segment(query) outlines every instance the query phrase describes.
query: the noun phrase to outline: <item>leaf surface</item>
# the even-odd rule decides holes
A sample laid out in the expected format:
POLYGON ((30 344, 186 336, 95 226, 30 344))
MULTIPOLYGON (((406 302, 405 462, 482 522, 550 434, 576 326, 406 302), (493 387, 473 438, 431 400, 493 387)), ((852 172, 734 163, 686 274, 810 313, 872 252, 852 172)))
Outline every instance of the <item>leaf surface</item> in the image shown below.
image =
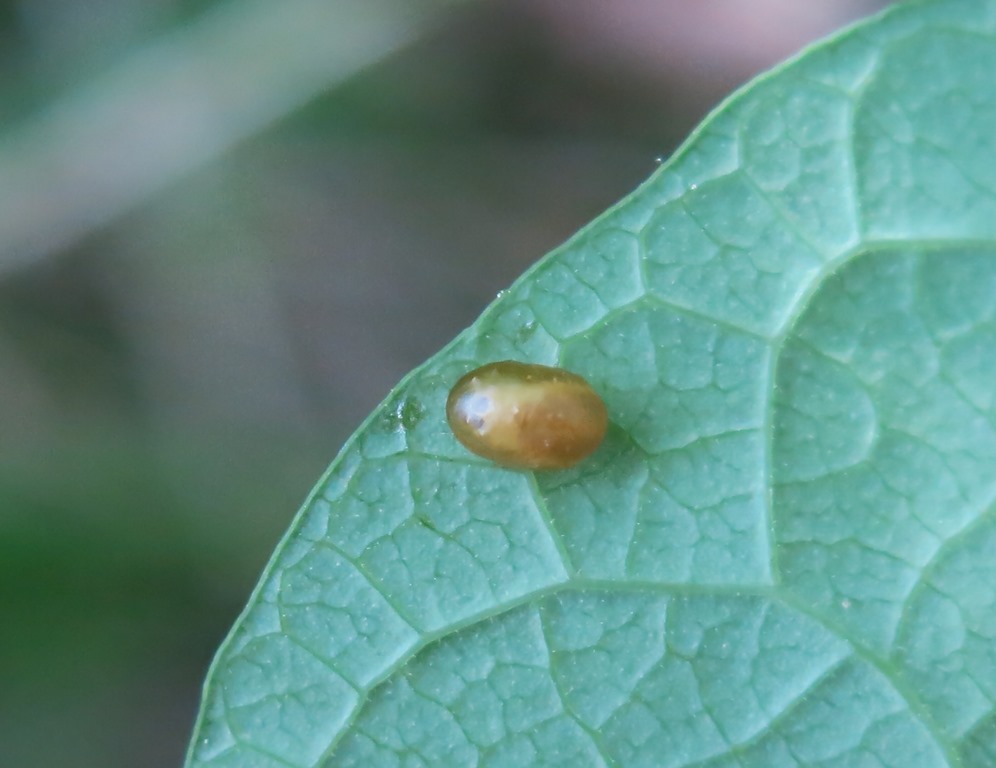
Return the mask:
POLYGON ((189 766, 694 766, 701 768, 808 766, 978 767, 996 765, 996 197, 996 1, 938 0, 901 6, 822 44, 748 86, 717 111, 647 183, 533 268, 446 349, 407 377, 349 442, 297 517, 212 668, 188 762, 189 766), (611 431, 596 456, 569 471, 535 474, 504 470, 466 453, 445 426, 444 403, 449 387, 469 368, 501 358, 561 365, 585 376, 608 403, 611 431))

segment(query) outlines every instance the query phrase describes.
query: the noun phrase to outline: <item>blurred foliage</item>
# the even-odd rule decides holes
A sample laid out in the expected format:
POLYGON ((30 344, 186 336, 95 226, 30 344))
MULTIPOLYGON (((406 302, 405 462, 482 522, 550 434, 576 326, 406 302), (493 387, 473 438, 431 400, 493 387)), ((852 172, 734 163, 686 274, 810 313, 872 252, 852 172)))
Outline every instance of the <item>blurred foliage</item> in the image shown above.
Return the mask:
MULTIPOLYGON (((0 766, 170 766, 180 762, 206 666, 293 511, 349 433, 402 375, 450 339, 526 266, 641 181, 726 89, 753 73, 735 70, 697 81, 637 73, 569 53, 524 2, 456 5, 410 49, 386 60, 72 246, 0 277, 0 681, 0 766)), ((212 4, 204 0, 3 0, 0 4, 0 131, 110 68, 126 53, 196 20, 212 4)))

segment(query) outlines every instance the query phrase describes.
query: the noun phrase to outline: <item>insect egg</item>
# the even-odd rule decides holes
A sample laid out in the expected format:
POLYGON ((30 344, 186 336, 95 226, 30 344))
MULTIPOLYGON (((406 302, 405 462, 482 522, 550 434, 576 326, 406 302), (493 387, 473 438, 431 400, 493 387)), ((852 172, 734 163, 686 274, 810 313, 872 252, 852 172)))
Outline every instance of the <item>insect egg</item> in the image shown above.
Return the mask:
POLYGON ((582 377, 562 369, 513 361, 501 361, 487 364, 468 373, 458 380, 449 394, 446 409, 448 422, 456 438, 470 451, 503 466, 520 469, 560 469, 572 466, 594 452, 605 436, 608 421, 606 408, 600 397, 582 377))

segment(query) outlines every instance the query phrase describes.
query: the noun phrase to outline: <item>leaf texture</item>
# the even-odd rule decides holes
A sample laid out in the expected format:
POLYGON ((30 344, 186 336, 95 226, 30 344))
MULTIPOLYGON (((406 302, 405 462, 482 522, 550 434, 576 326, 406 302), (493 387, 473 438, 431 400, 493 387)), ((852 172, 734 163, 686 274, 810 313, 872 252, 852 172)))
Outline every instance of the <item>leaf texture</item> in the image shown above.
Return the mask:
POLYGON ((996 80, 996 1, 936 0, 903 5, 831 39, 749 85, 721 107, 647 183, 536 265, 446 349, 409 375, 351 439, 298 515, 212 668, 188 760, 191 768, 389 766, 679 766, 692 767, 869 766, 979 768, 996 764, 996 80), (568 471, 534 474, 500 469, 465 452, 445 426, 444 401, 454 380, 483 362, 504 358, 559 365, 584 375, 603 396, 612 421, 606 442, 593 458, 568 471))

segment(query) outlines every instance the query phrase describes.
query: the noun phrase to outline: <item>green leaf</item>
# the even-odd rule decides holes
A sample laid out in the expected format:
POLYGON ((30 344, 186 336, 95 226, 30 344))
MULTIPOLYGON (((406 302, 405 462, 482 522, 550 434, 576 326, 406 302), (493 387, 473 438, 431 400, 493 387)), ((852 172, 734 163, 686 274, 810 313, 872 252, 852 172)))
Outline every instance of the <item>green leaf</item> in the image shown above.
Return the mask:
POLYGON ((685 146, 641 188, 536 266, 450 346, 408 377, 350 441, 304 506, 211 670, 189 766, 758 766, 991 766, 996 764, 996 79, 996 0, 939 0, 900 6, 809 51, 746 88, 710 117, 685 146), (585 375, 605 398, 613 426, 595 457, 571 470, 536 475, 500 469, 466 453, 445 427, 446 391, 462 373, 483 362, 509 358, 561 365, 585 375))

